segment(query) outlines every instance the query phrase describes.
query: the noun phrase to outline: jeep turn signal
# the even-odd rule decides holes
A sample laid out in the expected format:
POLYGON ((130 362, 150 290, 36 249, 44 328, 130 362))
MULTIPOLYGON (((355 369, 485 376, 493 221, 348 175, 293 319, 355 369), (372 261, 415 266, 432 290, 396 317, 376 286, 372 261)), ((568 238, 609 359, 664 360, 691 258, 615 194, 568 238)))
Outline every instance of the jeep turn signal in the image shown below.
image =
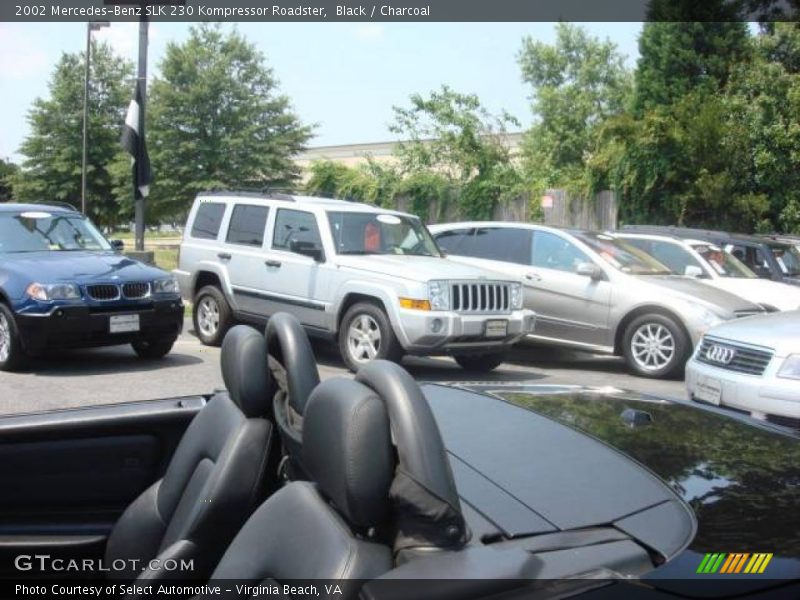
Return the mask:
POLYGON ((431 306, 429 300, 424 300, 408 298, 400 297, 399 300, 400 305, 402 308, 418 310, 429 311, 431 310, 431 306))

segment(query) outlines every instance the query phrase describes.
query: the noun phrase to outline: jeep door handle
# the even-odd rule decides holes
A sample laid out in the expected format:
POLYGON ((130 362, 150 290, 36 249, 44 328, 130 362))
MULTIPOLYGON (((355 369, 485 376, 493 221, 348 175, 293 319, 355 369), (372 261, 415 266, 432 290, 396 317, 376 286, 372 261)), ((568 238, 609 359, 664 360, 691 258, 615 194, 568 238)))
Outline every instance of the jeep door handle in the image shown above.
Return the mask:
POLYGON ((282 264, 280 261, 272 260, 266 260, 265 259, 264 264, 268 267, 280 268, 282 264))
POLYGON ((222 253, 222 252, 217 254, 218 258, 222 260, 229 260, 232 258, 231 254, 227 253, 222 253))
POLYGON ((524 278, 529 281, 538 282, 542 280, 542 277, 537 273, 531 272, 524 274, 524 278))

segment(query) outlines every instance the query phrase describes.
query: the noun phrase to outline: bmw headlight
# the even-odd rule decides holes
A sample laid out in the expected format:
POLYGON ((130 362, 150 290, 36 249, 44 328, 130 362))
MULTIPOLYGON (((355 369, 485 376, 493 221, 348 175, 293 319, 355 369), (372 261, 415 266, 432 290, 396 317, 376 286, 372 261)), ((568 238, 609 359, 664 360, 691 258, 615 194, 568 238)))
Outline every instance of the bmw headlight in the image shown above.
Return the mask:
POLYGON ((36 300, 41 301, 68 300, 80 298, 80 290, 76 284, 68 283, 58 283, 52 284, 32 283, 26 289, 26 294, 30 297, 36 300))
POLYGON ((428 283, 428 294, 431 310, 449 310, 450 305, 449 290, 449 286, 446 281, 432 281, 428 283))
POLYGON ((157 280, 153 282, 153 292, 157 294, 175 294, 179 293, 179 285, 177 279, 173 277, 165 279, 157 280))
POLYGON ((790 354, 784 361, 777 374, 778 377, 792 379, 800 380, 800 354, 790 354))
POLYGON ((511 308, 514 310, 518 310, 523 308, 523 296, 522 287, 521 283, 512 283, 510 287, 510 296, 511 308))

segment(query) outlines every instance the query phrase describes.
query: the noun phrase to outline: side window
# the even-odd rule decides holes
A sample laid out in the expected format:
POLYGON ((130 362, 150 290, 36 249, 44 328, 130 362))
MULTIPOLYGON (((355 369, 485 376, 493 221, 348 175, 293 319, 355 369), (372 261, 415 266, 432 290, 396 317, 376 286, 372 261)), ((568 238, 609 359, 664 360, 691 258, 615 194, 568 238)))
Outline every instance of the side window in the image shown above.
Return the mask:
POLYGON ((551 233, 543 231, 535 231, 533 242, 533 256, 532 265, 539 267, 569 272, 575 272, 578 265, 583 262, 592 262, 590 258, 582 251, 569 241, 551 233))
POLYGON ((436 234, 434 238, 440 248, 446 251, 447 253, 456 255, 464 253, 459 249, 466 244, 463 243, 469 238, 471 230, 469 229, 458 229, 456 230, 444 231, 436 234))
POLYGON ((276 249, 289 250, 289 246, 292 241, 304 242, 313 244, 319 248, 323 247, 315 216, 311 213, 289 209, 278 209, 276 216, 272 247, 276 249))
POLYGON ((475 232, 473 245, 470 256, 485 259, 526 265, 530 265, 530 247, 531 231, 526 229, 504 228, 478 228, 475 232))
POLYGON ((197 210, 191 232, 191 237, 201 239, 216 239, 218 234, 225 210, 225 203, 202 202, 197 210))
POLYGON ((231 217, 226 240, 228 243, 254 246, 258 247, 262 246, 268 213, 268 207, 252 205, 238 204, 234 207, 231 217))

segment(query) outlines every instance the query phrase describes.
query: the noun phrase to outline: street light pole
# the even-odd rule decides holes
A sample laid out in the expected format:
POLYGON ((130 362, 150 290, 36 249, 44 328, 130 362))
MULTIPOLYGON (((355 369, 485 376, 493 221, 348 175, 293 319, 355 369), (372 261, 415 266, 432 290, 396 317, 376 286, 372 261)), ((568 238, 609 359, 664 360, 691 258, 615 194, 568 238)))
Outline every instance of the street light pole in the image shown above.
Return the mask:
POLYGON ((82 214, 86 215, 86 195, 87 173, 88 111, 88 101, 90 72, 91 32, 110 25, 109 22, 94 21, 87 23, 86 40, 85 68, 84 79, 83 116, 82 149, 81 190, 81 210, 82 214))

